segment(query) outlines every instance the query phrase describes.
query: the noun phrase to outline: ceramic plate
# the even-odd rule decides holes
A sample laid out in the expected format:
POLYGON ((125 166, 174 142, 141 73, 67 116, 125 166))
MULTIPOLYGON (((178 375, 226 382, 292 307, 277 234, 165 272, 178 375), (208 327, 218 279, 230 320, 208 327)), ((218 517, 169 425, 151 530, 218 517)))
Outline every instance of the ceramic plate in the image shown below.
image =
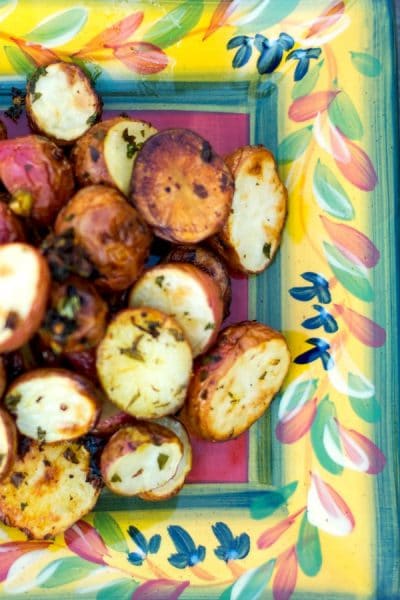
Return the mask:
MULTIPOLYGON (((152 121, 157 127, 180 126, 192 128, 210 140, 218 152, 225 154, 243 143, 264 144, 275 153, 289 192, 289 211, 282 248, 272 266, 261 276, 234 281, 232 320, 257 319, 284 330, 290 344, 292 364, 283 390, 266 416, 245 435, 226 444, 195 443, 195 463, 189 482, 177 498, 157 505, 104 493, 95 511, 51 543, 26 542, 22 533, 3 526, 0 530, 0 597, 78 598, 149 600, 196 599, 239 600, 309 598, 399 598, 398 445, 398 342, 399 282, 396 267, 398 211, 398 164, 393 17, 390 0, 246 0, 116 1, 4 0, 0 2, 0 37, 1 109, 11 104, 12 87, 24 88, 25 78, 34 68, 59 58, 76 61, 90 71, 104 100, 105 115, 127 112, 152 121)), ((28 130, 23 115, 16 124, 5 116, 10 136, 28 130)))

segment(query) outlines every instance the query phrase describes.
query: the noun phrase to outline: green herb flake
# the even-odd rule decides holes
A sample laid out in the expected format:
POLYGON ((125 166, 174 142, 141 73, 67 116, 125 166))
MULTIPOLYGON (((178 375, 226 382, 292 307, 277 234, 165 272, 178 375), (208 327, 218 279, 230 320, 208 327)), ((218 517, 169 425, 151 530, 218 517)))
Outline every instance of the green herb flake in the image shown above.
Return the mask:
POLYGON ((13 393, 15 394, 11 394, 7 395, 4 401, 7 408, 12 412, 16 409, 21 399, 21 394, 17 393, 13 393))
POLYGON ((263 247, 263 253, 267 259, 270 259, 271 257, 271 244, 269 243, 265 243, 263 247))
POLYGON ((35 92, 35 87, 37 82, 39 78, 46 75, 47 71, 45 66, 40 66, 31 76, 28 83, 29 85, 29 89, 30 93, 34 94, 35 92))
POLYGON ((164 275, 160 275, 156 277, 155 281, 156 285, 158 285, 161 289, 162 287, 165 276, 164 275))
POLYGON ((128 131, 128 128, 125 128, 122 134, 122 136, 123 140, 127 142, 127 158, 129 159, 133 157, 136 152, 140 150, 143 146, 143 143, 136 143, 136 138, 134 135, 130 135, 128 131))
POLYGON ((37 100, 42 97, 42 93, 36 92, 33 95, 32 103, 33 103, 37 100))
POLYGON ((127 408, 129 407, 133 404, 139 399, 141 395, 139 391, 137 391, 127 405, 126 409, 127 408))
POLYGON ((259 378, 260 381, 264 380, 266 376, 267 372, 268 371, 264 371, 263 373, 259 378))
POLYGON ((169 459, 169 457, 167 454, 161 453, 160 453, 157 458, 157 460, 159 468, 160 471, 164 469, 165 466, 169 459))
POLYGON ((72 221, 75 217, 75 214, 71 213, 69 214, 68 214, 64 217, 64 221, 68 222, 72 221))
POLYGON ((121 482, 122 480, 119 474, 118 473, 114 473, 110 481, 113 483, 121 482))
POLYGON ((0 453, 0 465, 2 464, 5 458, 5 454, 4 453, 0 453))
POLYGON ((218 355, 212 354, 205 356, 202 359, 202 363, 203 365, 212 364, 219 362, 222 360, 222 357, 218 355))
POLYGON ((206 324, 204 328, 206 330, 211 330, 215 328, 215 324, 211 322, 210 322, 206 324))
POLYGON ((97 120, 98 116, 97 112, 95 112, 87 119, 86 124, 90 125, 91 126, 95 124, 97 120))
POLYGON ((73 451, 71 447, 68 447, 64 452, 63 454, 64 458, 73 464, 79 464, 79 461, 74 451, 73 451))
POLYGON ((37 440, 40 442, 44 441, 46 436, 46 431, 44 430, 39 426, 37 428, 37 440))
POLYGON ((168 329, 168 330, 171 336, 174 337, 175 341, 178 342, 183 342, 185 339, 185 337, 182 332, 176 329, 172 328, 168 329))
POLYGON ((132 343, 131 347, 125 348, 120 348, 119 350, 121 354, 138 361, 142 362, 146 361, 143 354, 138 348, 139 343, 144 336, 143 334, 142 334, 137 337, 137 339, 132 343))
POLYGON ((28 503, 24 502, 21 502, 20 505, 21 511, 24 511, 27 506, 28 508, 28 503))
POLYGON ((57 305, 57 311, 60 315, 69 319, 74 319, 81 308, 82 304, 81 299, 77 293, 68 297, 62 298, 57 305))

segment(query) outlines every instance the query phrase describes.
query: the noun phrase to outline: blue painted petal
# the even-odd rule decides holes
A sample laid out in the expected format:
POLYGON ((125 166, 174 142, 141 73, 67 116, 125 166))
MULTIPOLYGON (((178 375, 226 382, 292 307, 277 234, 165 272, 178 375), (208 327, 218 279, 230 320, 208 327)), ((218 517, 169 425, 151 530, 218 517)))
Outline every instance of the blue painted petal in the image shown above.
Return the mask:
POLYGON ((128 533, 131 538, 144 554, 147 554, 148 550, 148 547, 147 542, 144 536, 140 531, 138 528, 133 525, 131 525, 128 529, 128 533))
POLYGON ((200 562, 204 561, 206 554, 206 549, 203 545, 199 545, 199 546, 197 549, 198 562, 200 562))
POLYGON ((236 53, 233 59, 232 64, 233 68, 240 68, 247 64, 251 57, 252 53, 252 48, 251 46, 246 44, 241 46, 236 53))
POLYGON ((322 287, 318 287, 316 291, 316 294, 319 301, 323 304, 329 304, 331 301, 331 294, 328 288, 322 287))
POLYGON ((127 560, 132 564, 136 566, 141 566, 143 563, 143 556, 136 552, 129 552, 127 556, 127 560))
POLYGON ((182 552, 188 555, 196 552, 196 547, 192 538, 186 530, 180 526, 176 525, 172 525, 168 527, 168 532, 178 552, 182 552))
POLYGON ((306 340, 306 343, 313 345, 321 351, 319 352, 324 352, 330 349, 330 344, 323 339, 319 338, 310 338, 306 340))
POLYGON ((294 79, 295 81, 299 81, 307 74, 309 66, 310 61, 309 58, 303 58, 301 59, 300 59, 296 67, 294 75, 294 79))
POLYGON ((215 549, 214 550, 214 554, 221 560, 225 561, 229 560, 229 551, 222 547, 223 546, 219 546, 215 549))
POLYGON ((328 287, 329 284, 327 280, 324 276, 314 272, 305 272, 301 274, 302 278, 318 286, 323 286, 328 287))
POLYGON ((148 546, 149 552, 153 554, 157 553, 160 547, 161 541, 161 537, 159 534, 155 534, 150 538, 148 546))
POLYGON ((263 50, 257 62, 257 69, 260 74, 265 74, 272 73, 279 65, 282 59, 283 53, 283 49, 279 44, 275 43, 270 47, 263 50))
POLYGON ((308 364, 320 358, 321 358, 321 353, 319 349, 318 348, 314 348, 312 349, 307 351, 298 356, 293 360, 297 364, 308 364))
POLYGON ((175 567, 175 568, 182 569, 186 568, 189 564, 189 557, 184 553, 175 553, 177 554, 173 554, 168 557, 168 561, 171 565, 175 567))
POLYGON ((227 561, 230 560, 236 560, 239 558, 238 553, 236 549, 230 549, 227 554, 227 561))
POLYGON ((222 546, 229 547, 233 543, 234 539, 233 535, 229 527, 225 523, 221 522, 218 522, 212 525, 212 530, 214 534, 222 546))
POLYGON ((286 57, 286 61, 294 59, 301 59, 306 57, 306 51, 302 49, 298 49, 296 50, 292 50, 286 57))
POLYGON ((322 326, 323 326, 323 320, 320 315, 306 319, 302 322, 302 326, 307 329, 316 329, 322 326))
POLYGON ((232 49, 243 45, 248 43, 250 39, 248 36, 243 35, 239 35, 234 37, 230 39, 227 45, 227 49, 232 49))
POLYGON ((290 289, 289 292, 290 295, 297 300, 302 301, 308 301, 314 298, 317 292, 316 291, 314 286, 310 287, 295 287, 290 289))
POLYGON ((307 58, 311 59, 318 59, 321 53, 321 48, 315 47, 317 48, 311 48, 306 50, 306 54, 307 58))
POLYGON ((268 38, 261 34, 256 34, 255 38, 254 39, 254 45, 257 50, 261 53, 264 49, 269 47, 270 45, 268 38))
POLYGON ((279 34, 279 42, 280 44, 286 51, 291 49, 294 45, 294 40, 290 35, 283 32, 279 34))
POLYGON ((327 352, 323 352, 321 356, 322 363, 325 370, 329 370, 334 367, 334 360, 331 355, 327 352))
POLYGON ((327 333, 335 333, 339 328, 336 320, 333 316, 328 313, 327 312, 324 324, 324 328, 327 333))
POLYGON ((238 558, 242 559, 246 557, 248 554, 250 550, 250 539, 248 534, 246 533, 241 533, 236 539, 236 548, 238 556, 238 558))

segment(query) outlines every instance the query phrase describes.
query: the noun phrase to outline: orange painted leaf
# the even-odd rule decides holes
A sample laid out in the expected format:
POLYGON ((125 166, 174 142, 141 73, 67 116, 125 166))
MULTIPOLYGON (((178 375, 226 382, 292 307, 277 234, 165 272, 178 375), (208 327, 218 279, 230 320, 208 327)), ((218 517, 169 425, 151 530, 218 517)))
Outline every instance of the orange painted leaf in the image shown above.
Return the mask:
POLYGON ((309 120, 315 117, 319 113, 321 113, 328 109, 329 106, 339 92, 337 91, 319 91, 296 99, 290 106, 288 114, 290 119, 297 122, 301 122, 309 120))
POLYGON ((279 556, 276 562, 276 573, 273 582, 272 588, 274 600, 289 600, 291 597, 295 589, 297 580, 298 566, 297 556, 295 547, 293 546, 279 556))
POLYGON ((334 2, 315 20, 306 34, 305 38, 311 37, 332 26, 340 19, 343 14, 345 10, 345 3, 341 0, 334 2))
POLYGON ((370 319, 345 306, 335 304, 334 307, 336 311, 342 318, 348 327, 350 331, 359 341, 368 346, 373 347, 379 347, 385 344, 386 340, 386 330, 370 319))
POLYGON ((205 40, 216 31, 221 27, 226 24, 229 18, 232 14, 238 5, 238 0, 221 0, 214 12, 211 18, 210 23, 204 35, 203 40, 205 40))
POLYGON ((343 452, 355 467, 360 466, 360 470, 364 470, 367 474, 375 475, 381 472, 384 468, 386 464, 386 457, 378 447, 368 438, 356 431, 351 429, 347 429, 338 424, 339 435, 342 443, 343 452))
POLYGON ((124 44, 114 49, 114 56, 118 59, 129 69, 140 74, 152 74, 157 73, 165 69, 168 63, 168 57, 161 49, 154 45, 146 42, 129 42, 131 43, 124 44))
POLYGON ((302 408, 291 417, 290 414, 284 419, 278 422, 275 433, 277 438, 281 443, 290 444, 299 440, 310 428, 314 420, 316 413, 316 408, 317 400, 315 397, 314 399, 307 401, 302 408))
POLYGON ((335 156, 337 165, 344 177, 351 183, 363 191, 371 191, 375 189, 378 179, 375 169, 369 157, 361 148, 341 134, 339 133, 342 142, 343 142, 349 153, 348 160, 342 162, 342 160, 337 156, 335 156))
POLYGON ((281 535, 291 527, 294 523, 298 515, 302 513, 304 509, 301 509, 292 515, 283 520, 276 525, 264 531, 259 537, 257 541, 257 545, 259 549, 265 549, 271 546, 279 539, 281 535))
POLYGON ((52 63, 59 61, 59 57, 53 51, 38 44, 31 44, 27 43, 23 40, 16 38, 12 38, 13 40, 24 53, 34 61, 37 66, 46 66, 52 63))
POLYGON ((107 47, 112 47, 123 43, 133 34, 143 21, 144 13, 141 11, 128 15, 128 16, 108 27, 89 41, 76 55, 84 54, 107 47))
POLYGON ((364 234, 353 227, 332 221, 326 217, 319 215, 322 223, 329 236, 334 243, 349 259, 357 264, 363 265, 368 268, 374 267, 378 262, 380 258, 380 252, 370 239, 364 234))

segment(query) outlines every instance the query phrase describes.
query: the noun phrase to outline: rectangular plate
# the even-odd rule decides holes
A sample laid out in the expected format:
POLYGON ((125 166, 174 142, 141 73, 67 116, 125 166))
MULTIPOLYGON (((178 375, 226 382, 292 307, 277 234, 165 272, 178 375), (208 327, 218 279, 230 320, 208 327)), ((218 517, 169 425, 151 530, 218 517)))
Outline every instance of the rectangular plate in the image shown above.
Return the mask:
MULTIPOLYGON (((231 321, 254 318, 284 330, 294 359, 282 394, 249 434, 226 444, 195 443, 195 465, 189 483, 175 499, 157 505, 104 493, 95 511, 68 531, 46 549, 23 543, 23 534, 1 526, 0 597, 77 598, 127 598, 253 600, 260 598, 386 598, 399 598, 398 443, 399 336, 398 220, 398 160, 393 17, 390 0, 249 0, 245 2, 208 0, 114 2, 83 0, 79 2, 11 0, 0 3, 0 109, 9 107, 12 87, 24 87, 26 75, 48 60, 78 58, 98 77, 96 85, 105 103, 105 115, 127 112, 146 118, 159 127, 184 126, 203 134, 221 154, 247 143, 263 143, 277 155, 281 173, 289 192, 289 214, 282 247, 272 266, 260 276, 235 281, 231 321), (106 35, 95 43, 111 47, 84 49, 86 43, 104 30, 106 35)), ((5 116, 10 137, 28 131, 24 117, 15 125, 5 116)))

